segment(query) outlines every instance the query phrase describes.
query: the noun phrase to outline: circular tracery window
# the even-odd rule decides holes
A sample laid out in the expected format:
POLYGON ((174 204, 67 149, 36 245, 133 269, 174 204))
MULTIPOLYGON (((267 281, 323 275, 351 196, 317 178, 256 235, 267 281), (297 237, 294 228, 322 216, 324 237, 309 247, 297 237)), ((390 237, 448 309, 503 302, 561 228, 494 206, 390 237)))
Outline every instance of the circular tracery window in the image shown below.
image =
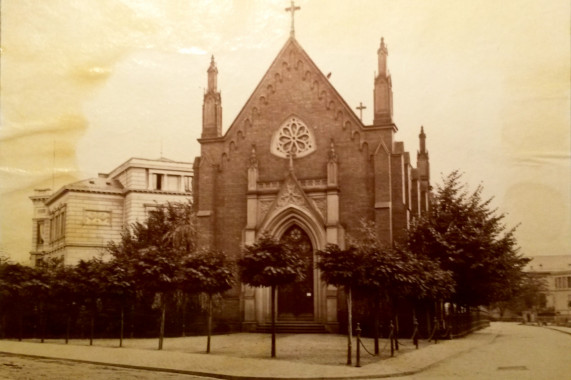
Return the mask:
POLYGON ((271 152, 279 157, 288 158, 292 154, 297 158, 305 156, 315 151, 315 144, 312 132, 302 121, 295 117, 290 117, 279 129, 274 135, 272 141, 271 152))

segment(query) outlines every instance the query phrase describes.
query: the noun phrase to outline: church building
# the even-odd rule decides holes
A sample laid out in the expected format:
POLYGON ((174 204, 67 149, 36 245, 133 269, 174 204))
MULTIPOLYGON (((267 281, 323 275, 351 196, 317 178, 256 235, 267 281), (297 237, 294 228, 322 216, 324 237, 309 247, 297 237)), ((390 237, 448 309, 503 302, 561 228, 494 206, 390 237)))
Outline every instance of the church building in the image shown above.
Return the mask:
MULTIPOLYGON (((204 95, 202 132, 200 140, 201 154, 194 161, 193 195, 197 214, 200 245, 220 250, 236 259, 240 258, 242 246, 254 243, 263 233, 269 233, 279 239, 294 241, 310 263, 315 263, 315 252, 332 243, 344 247, 347 237, 359 228, 362 220, 373 221, 382 240, 390 244, 402 237, 412 218, 427 211, 430 198, 429 161, 424 130, 420 129, 416 168, 403 143, 397 140, 397 127, 393 120, 392 83, 387 64, 388 50, 382 37, 378 50, 378 73, 374 81, 374 119, 372 124, 364 124, 296 40, 292 24, 292 33, 254 91, 226 132, 222 131, 222 100, 217 84, 218 70, 213 56, 207 72, 207 88, 204 95)), ((341 291, 323 282, 319 271, 311 264, 306 281, 278 290, 277 303, 278 322, 313 324, 329 331, 338 331, 340 312, 344 307, 341 291)), ((239 285, 225 295, 223 316, 228 324, 244 331, 256 331, 271 321, 269 289, 239 285)))

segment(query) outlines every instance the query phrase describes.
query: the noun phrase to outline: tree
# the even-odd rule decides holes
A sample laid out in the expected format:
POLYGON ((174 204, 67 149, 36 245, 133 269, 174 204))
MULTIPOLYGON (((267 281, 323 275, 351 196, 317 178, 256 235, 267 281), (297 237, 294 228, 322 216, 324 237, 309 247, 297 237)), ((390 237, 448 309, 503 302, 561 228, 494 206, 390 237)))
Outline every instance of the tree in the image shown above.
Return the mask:
POLYGON ((103 275, 106 279, 105 287, 104 291, 107 298, 119 304, 119 347, 123 347, 125 317, 125 311, 128 301, 136 296, 134 277, 131 268, 120 261, 120 259, 117 259, 103 264, 102 271, 103 275))
POLYGON ((455 285, 454 291, 450 298, 455 304, 468 306, 485 305, 506 297, 506 289, 513 289, 521 276, 523 267, 529 261, 519 254, 516 240, 514 235, 515 229, 507 230, 503 223, 504 215, 489 207, 492 199, 482 200, 483 186, 478 186, 474 192, 469 192, 467 185, 461 183, 462 175, 455 171, 443 179, 443 184, 437 187, 428 216, 413 221, 407 237, 408 249, 420 256, 439 263, 443 269, 452 272, 455 285))
POLYGON ((54 299, 54 285, 56 282, 57 275, 63 264, 63 259, 55 258, 50 258, 40 262, 37 267, 32 268, 30 280, 26 287, 30 295, 32 295, 38 315, 38 323, 40 331, 40 340, 43 344, 46 336, 47 319, 46 315, 47 307, 51 304, 54 299))
POLYGON ((207 295, 208 301, 207 343, 206 353, 210 353, 212 328, 213 298, 216 294, 220 294, 231 288, 234 282, 233 265, 223 252, 212 250, 200 250, 188 257, 183 262, 182 267, 185 287, 192 292, 201 292, 207 295))
POLYGON ((163 346, 167 300, 182 286, 183 276, 181 269, 184 258, 193 252, 189 251, 195 247, 188 234, 181 238, 178 232, 192 220, 192 209, 185 204, 175 203, 169 203, 165 205, 159 205, 150 213, 145 223, 135 223, 123 235, 121 243, 109 245, 108 250, 119 262, 131 271, 136 287, 155 294, 160 312, 159 323, 159 351, 163 346))
POLYGON ((84 293, 81 284, 86 279, 79 274, 76 267, 61 265, 56 268, 51 291, 54 305, 64 312, 66 321, 65 342, 68 345, 71 331, 72 322, 78 313, 78 307, 88 299, 84 293))
POLYGON ((325 249, 317 252, 319 259, 316 264, 317 268, 321 271, 323 280, 328 284, 343 288, 346 295, 348 315, 348 330, 347 365, 350 365, 352 361, 352 294, 354 289, 363 283, 366 267, 363 252, 352 245, 345 249, 341 249, 337 244, 328 244, 325 249))
POLYGON ((515 289, 510 289, 510 298, 494 302, 489 306, 499 309, 500 317, 502 317, 507 309, 514 313, 520 314, 524 311, 529 310, 538 310, 545 307, 545 297, 544 293, 547 289, 547 282, 546 278, 536 274, 528 273, 524 273, 515 289))
POLYGON ((272 321, 271 354, 271 358, 276 357, 275 327, 276 313, 276 306, 275 302, 277 286, 284 285, 297 281, 302 281, 305 277, 305 270, 306 264, 302 258, 286 244, 280 242, 268 234, 264 234, 253 244, 245 247, 243 251, 243 256, 238 262, 241 281, 246 284, 255 287, 271 287, 271 317, 272 321))
POLYGON ((373 294, 375 315, 374 324, 375 354, 378 354, 378 344, 379 304, 381 296, 390 302, 393 315, 396 337, 398 333, 398 310, 397 303, 402 300, 412 303, 413 318, 417 317, 415 306, 420 299, 434 299, 451 293, 454 283, 451 272, 442 270, 439 265, 425 258, 419 257, 403 247, 386 247, 377 240, 370 242, 366 245, 361 245, 357 248, 363 251, 363 257, 366 274, 363 278, 360 287, 365 289, 369 294, 373 294))
MULTIPOLYGON (((129 229, 122 234, 120 243, 110 242, 107 247, 107 252, 112 255, 112 259, 104 268, 107 279, 107 291, 111 299, 116 300, 119 304, 120 316, 119 347, 123 346, 125 318, 125 311, 130 301, 133 306, 133 300, 136 296, 137 282, 135 271, 135 264, 138 253, 138 247, 133 233, 129 229)), ((139 287, 142 288, 141 283, 139 287)))
POLYGON ((105 265, 100 257, 94 257, 87 261, 81 260, 73 269, 73 282, 80 301, 88 312, 90 324, 89 344, 93 346, 93 342, 95 331, 95 323, 98 313, 102 306, 103 298, 106 288, 107 278, 104 271, 105 265))
POLYGON ((18 325, 18 333, 17 331, 18 340, 22 341, 23 333, 23 314, 32 296, 31 289, 36 283, 34 277, 35 271, 30 267, 24 266, 20 264, 15 264, 2 260, 0 264, 0 331, 2 338, 7 330, 7 322, 10 314, 14 315, 18 325))

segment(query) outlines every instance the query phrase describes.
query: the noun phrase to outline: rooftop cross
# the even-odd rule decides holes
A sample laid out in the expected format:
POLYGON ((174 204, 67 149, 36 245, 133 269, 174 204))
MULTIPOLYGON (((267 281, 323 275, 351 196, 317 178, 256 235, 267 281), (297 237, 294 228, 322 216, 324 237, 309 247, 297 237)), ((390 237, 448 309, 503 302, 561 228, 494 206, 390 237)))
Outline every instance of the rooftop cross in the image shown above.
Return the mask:
POLYGON ((295 1, 291 0, 291 6, 285 9, 286 11, 291 13, 291 27, 290 36, 293 37, 294 37, 294 12, 301 9, 299 6, 295 6, 294 2, 295 1))
POLYGON ((360 111, 360 118, 362 122, 362 115, 363 109, 364 109, 368 108, 361 103, 363 102, 360 102, 360 104, 356 109, 360 111))

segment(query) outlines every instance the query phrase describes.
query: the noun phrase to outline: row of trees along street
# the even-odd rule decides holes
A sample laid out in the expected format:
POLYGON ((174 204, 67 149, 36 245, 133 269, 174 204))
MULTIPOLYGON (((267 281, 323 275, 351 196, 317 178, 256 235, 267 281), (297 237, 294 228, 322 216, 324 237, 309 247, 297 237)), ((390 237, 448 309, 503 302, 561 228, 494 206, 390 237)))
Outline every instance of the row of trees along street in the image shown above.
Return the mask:
MULTIPOLYGON (((145 223, 136 223, 123 234, 121 241, 108 244, 107 253, 110 259, 95 258, 72 267, 48 259, 35 268, 4 262, 0 263, 0 335, 8 338, 47 337, 90 337, 118 337, 121 347, 125 329, 130 337, 159 336, 158 349, 162 349, 164 335, 205 334, 202 326, 206 325, 207 349, 209 353, 213 310, 224 292, 239 284, 236 272, 243 284, 255 287, 270 287, 272 298, 272 357, 276 356, 275 333, 275 294, 279 286, 303 279, 306 265, 294 247, 264 233, 253 245, 243 247, 241 258, 235 262, 222 252, 201 249, 196 243, 195 216, 192 205, 176 203, 155 208, 145 223)), ((368 333, 375 338, 375 353, 379 352, 378 341, 381 322, 385 332, 389 326, 396 337, 399 333, 399 314, 416 321, 421 310, 431 312, 424 320, 426 328, 424 335, 444 332, 457 322, 445 321, 445 314, 453 316, 481 305, 506 303, 529 290, 522 269, 528 260, 519 255, 513 230, 503 225, 503 215, 490 207, 491 200, 482 199, 482 186, 471 193, 458 172, 453 172, 435 189, 428 214, 413 221, 404 240, 390 246, 383 244, 377 236, 375 226, 367 221, 352 229, 344 247, 329 245, 316 253, 316 266, 321 272, 324 281, 343 290, 346 308, 345 324, 348 336, 347 359, 350 364, 354 314, 368 329, 368 333)))
MULTIPOLYGON (((167 309, 177 316, 171 325, 171 335, 186 335, 188 320, 199 324, 205 308, 207 316, 207 352, 209 352, 214 298, 232 287, 234 280, 234 266, 222 252, 197 249, 192 205, 176 203, 157 208, 149 214, 148 220, 144 223, 136 223, 122 235, 122 241, 109 243, 107 250, 111 260, 104 260, 100 257, 81 262, 76 266, 65 266, 58 260, 46 260, 36 267, 30 267, 4 262, 0 268, 0 284, 1 332, 4 337, 39 337, 42 343, 46 337, 65 337, 66 343, 70 337, 89 337, 91 345, 96 332, 96 325, 102 328, 98 337, 119 336, 119 347, 123 342, 126 311, 129 311, 129 337, 154 335, 158 324, 159 333, 158 349, 163 347, 167 309)), ((192 333, 204 333, 190 327, 192 333)))

